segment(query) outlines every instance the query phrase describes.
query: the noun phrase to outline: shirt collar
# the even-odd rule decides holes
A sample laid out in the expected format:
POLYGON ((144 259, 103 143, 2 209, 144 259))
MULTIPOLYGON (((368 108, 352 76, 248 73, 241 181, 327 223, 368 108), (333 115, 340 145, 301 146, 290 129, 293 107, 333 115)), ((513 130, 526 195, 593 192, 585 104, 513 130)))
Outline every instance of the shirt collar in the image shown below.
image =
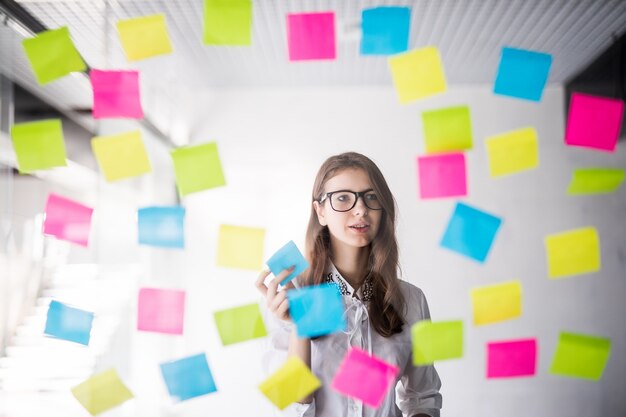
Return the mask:
POLYGON ((369 274, 366 278, 364 282, 356 292, 346 279, 342 276, 333 263, 330 260, 324 280, 327 283, 331 283, 336 284, 342 295, 346 295, 351 297, 355 297, 363 301, 370 301, 372 294, 372 284, 369 274))

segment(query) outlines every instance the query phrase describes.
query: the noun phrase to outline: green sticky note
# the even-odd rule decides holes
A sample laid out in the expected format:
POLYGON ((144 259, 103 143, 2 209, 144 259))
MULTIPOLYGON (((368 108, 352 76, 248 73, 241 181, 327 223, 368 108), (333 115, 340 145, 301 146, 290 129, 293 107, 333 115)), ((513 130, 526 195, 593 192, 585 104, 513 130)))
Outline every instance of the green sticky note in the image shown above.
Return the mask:
POLYGON ((67 27, 62 27, 58 29, 45 31, 32 38, 24 39, 22 43, 31 66, 39 84, 43 85, 76 71, 85 71, 86 66, 75 47, 70 37, 69 31, 67 27))
POLYGON ((205 44, 210 45, 218 45, 247 46, 251 44, 252 6, 252 0, 204 0, 204 34, 203 39, 205 44))
POLYGON ((213 142, 195 146, 176 149, 170 152, 173 160, 176 181, 181 197, 192 193, 225 185, 225 181, 219 156, 216 143, 213 142))
POLYGON ((432 322, 429 320, 422 320, 413 325, 411 329, 413 348, 413 364, 417 366, 431 364, 435 361, 455 358, 459 358, 463 356, 463 325, 462 321, 452 321, 432 322))
POLYGON ((459 106, 423 112, 422 115, 423 126, 427 153, 434 153, 456 151, 460 151, 472 148, 472 135, 469 106, 459 106))
POLYGON ((214 317, 220 338, 224 346, 266 336, 267 332, 264 324, 259 306, 256 302, 252 304, 214 312, 214 317))
POLYGON ((110 369, 93 376, 87 380, 71 389, 72 394, 90 414, 94 416, 118 406, 133 397, 132 393, 123 383, 120 379, 115 369, 110 369))
POLYGON ((621 169, 587 168, 577 169, 573 172, 571 181, 568 188, 567 193, 571 195, 588 194, 611 193, 616 191, 620 187, 624 180, 625 174, 625 170, 621 169))
POLYGON ((11 136, 14 150, 16 154, 18 164, 18 168, 21 173, 28 173, 37 170, 43 170, 67 165, 66 160, 66 154, 61 121, 59 118, 39 121, 16 124, 11 127, 11 136))
POLYGON ((565 376, 595 380, 596 381, 600 379, 609 357, 611 348, 611 341, 606 338, 592 336, 565 332, 561 332, 556 350, 550 370, 551 373, 565 376))

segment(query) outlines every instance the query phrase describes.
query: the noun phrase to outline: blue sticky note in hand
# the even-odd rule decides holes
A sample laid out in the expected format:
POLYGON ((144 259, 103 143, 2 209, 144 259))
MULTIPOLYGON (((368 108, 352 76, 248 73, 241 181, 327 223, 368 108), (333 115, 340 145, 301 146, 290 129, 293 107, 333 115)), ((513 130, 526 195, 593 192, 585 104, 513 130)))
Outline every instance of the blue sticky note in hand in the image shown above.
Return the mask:
POLYGON ((138 224, 139 244, 147 245, 166 248, 184 248, 185 244, 184 237, 184 226, 185 208, 180 206, 171 206, 167 207, 149 207, 138 209, 138 224))
POLYGON ((85 345, 89 344, 91 331, 94 315, 93 313, 71 307, 57 301, 51 301, 49 307, 44 333, 48 335, 56 338, 70 341, 85 345))
POLYGON ((293 241, 290 241, 276 252, 266 263, 270 270, 275 276, 284 270, 295 265, 295 270, 280 283, 284 285, 293 279, 298 275, 308 269, 309 264, 298 249, 293 241))
POLYGON ((535 101, 540 101, 547 81, 553 57, 549 54, 526 50, 504 47, 502 51, 499 67, 494 86, 494 93, 524 99, 535 101))
POLYGON ((411 9, 408 7, 377 7, 362 10, 362 33, 361 46, 360 50, 362 55, 389 55, 407 51, 410 26, 410 13, 411 9))
POLYGON ((346 322, 344 316, 344 307, 340 291, 336 285, 332 284, 322 284, 322 285, 302 287, 298 289, 288 290, 287 294, 290 315, 296 326, 298 337, 316 337, 346 330, 346 322))
POLYGON ((444 247, 472 258, 480 262, 484 261, 491 247, 496 234, 501 224, 502 220, 497 217, 462 203, 457 203, 454 211, 440 244, 444 247))
POLYGON ((217 389, 207 362, 206 354, 202 353, 177 360, 160 364, 161 372, 170 395, 175 402, 179 402, 211 393, 217 391, 217 389))

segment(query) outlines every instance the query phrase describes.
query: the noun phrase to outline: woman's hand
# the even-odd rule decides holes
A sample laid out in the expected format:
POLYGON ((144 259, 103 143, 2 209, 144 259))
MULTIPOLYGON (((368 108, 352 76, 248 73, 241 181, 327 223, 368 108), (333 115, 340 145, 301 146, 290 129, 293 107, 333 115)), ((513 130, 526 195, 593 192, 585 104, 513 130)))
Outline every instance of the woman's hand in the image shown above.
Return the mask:
POLYGON ((266 286, 264 282, 270 272, 268 269, 261 272, 255 284, 261 293, 266 299, 266 303, 269 311, 275 315, 280 319, 288 321, 291 320, 289 313, 289 303, 286 295, 287 290, 295 288, 291 281, 286 284, 279 292, 278 288, 279 284, 295 269, 295 265, 289 268, 284 270, 280 273, 266 286))

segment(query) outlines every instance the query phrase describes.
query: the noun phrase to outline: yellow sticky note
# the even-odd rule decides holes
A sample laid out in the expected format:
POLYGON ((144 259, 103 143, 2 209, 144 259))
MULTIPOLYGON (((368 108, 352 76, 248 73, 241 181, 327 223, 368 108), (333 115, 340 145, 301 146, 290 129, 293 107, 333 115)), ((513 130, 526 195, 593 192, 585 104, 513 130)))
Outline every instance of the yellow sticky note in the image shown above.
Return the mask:
POLYGON ((148 16, 118 21, 117 28, 121 43, 126 56, 129 61, 136 61, 155 56, 172 53, 173 48, 168 33, 164 14, 156 14, 148 16))
POLYGON ((522 311, 522 290, 520 281, 512 281, 508 282, 476 288, 471 291, 471 295, 473 310, 473 321, 475 325, 483 325, 498 322, 515 318, 520 316, 522 311))
POLYGON ((321 382, 309 369, 303 361, 294 356, 288 358, 284 365, 265 381, 259 385, 260 391, 273 403, 282 410, 292 403, 301 400, 313 392, 321 386, 321 382))
POLYGON ((139 130, 121 134, 108 136, 94 137, 91 142, 92 148, 101 170, 102 170, 107 181, 114 181, 144 174, 151 171, 151 166, 139 130))
POLYGON ((38 170, 42 170, 57 167, 66 166, 66 153, 62 128, 62 124, 60 119, 45 120, 15 124, 11 128, 11 135, 13 146, 15 152, 19 170, 22 173, 28 173, 38 170))
POLYGON ((574 377, 588 379, 596 381, 600 379, 608 361, 611 349, 611 343, 610 339, 587 335, 566 332, 562 332, 559 336, 558 344, 551 364, 550 373, 570 377, 574 377))
POLYGON ((91 415, 96 415, 115 407, 132 398, 133 394, 130 391, 119 378, 115 369, 110 369, 99 374, 93 376, 87 380, 71 389, 73 395, 91 415))
POLYGON ((247 46, 251 44, 251 33, 253 10, 252 0, 204 0, 204 21, 203 40, 206 45, 212 45, 247 46))
POLYGON ((178 190, 181 196, 225 185, 225 180, 218 152, 217 144, 214 142, 204 144, 176 149, 171 151, 178 190))
POLYGON ((263 261, 265 229, 259 228, 245 227, 229 225, 221 225, 219 232, 218 245, 217 266, 246 269, 258 271, 263 267, 263 261))
POLYGON ((599 168, 584 168, 574 170, 567 192, 568 195, 590 194, 611 193, 616 191, 624 181, 625 173, 625 169, 599 168))
POLYGON ((545 239, 548 267, 548 274, 550 278, 558 278, 594 272, 600 270, 601 262, 599 237, 595 228, 591 227, 587 227, 547 236, 545 239))
POLYGON ((438 153, 460 151, 471 149, 473 145, 471 123, 469 106, 457 106, 422 112, 422 118, 425 140, 426 153, 438 153))
POLYGON ((529 127, 497 135, 487 138, 485 143, 488 155, 490 174, 493 177, 516 173, 522 171, 532 169, 537 167, 539 163, 537 134, 534 128, 529 127))
POLYGON ((395 55, 388 58, 388 61, 392 76, 394 85, 401 103, 403 104, 436 94, 445 92, 447 87, 441 58, 437 47, 426 47, 408 52, 395 55))

